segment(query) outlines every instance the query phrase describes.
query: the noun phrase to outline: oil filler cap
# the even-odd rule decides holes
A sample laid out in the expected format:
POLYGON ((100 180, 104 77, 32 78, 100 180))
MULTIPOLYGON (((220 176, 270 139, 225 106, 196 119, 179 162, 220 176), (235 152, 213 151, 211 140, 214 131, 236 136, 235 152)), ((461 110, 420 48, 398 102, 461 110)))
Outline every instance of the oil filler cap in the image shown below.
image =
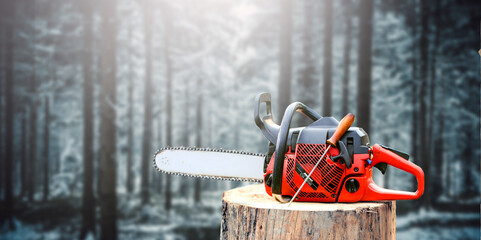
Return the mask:
POLYGON ((360 186, 358 181, 357 180, 352 178, 352 179, 347 180, 345 186, 346 190, 351 193, 354 193, 358 191, 359 187, 360 186))

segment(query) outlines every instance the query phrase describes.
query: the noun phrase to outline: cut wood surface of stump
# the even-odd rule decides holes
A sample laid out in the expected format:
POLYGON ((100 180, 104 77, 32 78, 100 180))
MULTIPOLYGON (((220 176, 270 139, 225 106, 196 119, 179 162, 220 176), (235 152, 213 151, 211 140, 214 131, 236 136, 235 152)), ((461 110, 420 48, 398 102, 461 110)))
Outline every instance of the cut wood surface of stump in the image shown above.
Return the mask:
POLYGON ((286 204, 277 202, 265 192, 264 185, 257 184, 226 191, 223 197, 223 208, 220 239, 396 239, 396 208, 395 201, 344 203, 321 203, 293 202, 288 208, 286 204))

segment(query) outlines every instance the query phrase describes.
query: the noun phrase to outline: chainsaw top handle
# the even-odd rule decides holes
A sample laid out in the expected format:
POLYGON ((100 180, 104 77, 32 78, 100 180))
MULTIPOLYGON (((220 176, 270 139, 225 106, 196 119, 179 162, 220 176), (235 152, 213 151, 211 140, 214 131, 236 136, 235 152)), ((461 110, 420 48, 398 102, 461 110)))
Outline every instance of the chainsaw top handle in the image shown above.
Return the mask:
MULTIPOLYGON (((271 97, 270 93, 263 92, 257 95, 255 99, 254 119, 256 124, 261 130, 263 134, 271 143, 276 144, 279 133, 281 127, 274 122, 271 107, 271 97), (266 115, 261 116, 261 106, 264 102, 266 105, 266 115)), ((323 118, 319 114, 315 112, 310 108, 301 103, 298 103, 302 105, 297 110, 302 113, 314 121, 319 120, 317 119, 323 118)))
POLYGON ((285 111, 280 127, 277 138, 272 180, 272 193, 274 197, 281 197, 282 188, 282 184, 284 157, 287 150, 287 143, 289 134, 290 126, 294 112, 299 112, 301 113, 313 121, 316 121, 322 117, 312 109, 300 102, 294 102, 289 105, 285 111))

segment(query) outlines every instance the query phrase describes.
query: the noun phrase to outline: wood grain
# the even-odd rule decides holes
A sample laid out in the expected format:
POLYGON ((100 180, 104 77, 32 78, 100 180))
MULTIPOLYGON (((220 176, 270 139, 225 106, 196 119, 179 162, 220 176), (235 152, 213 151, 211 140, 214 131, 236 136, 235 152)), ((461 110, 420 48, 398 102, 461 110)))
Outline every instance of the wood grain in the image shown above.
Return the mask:
POLYGON ((289 207, 276 201, 265 193, 263 185, 252 185, 224 192, 223 200, 223 209, 220 239, 351 239, 395 239, 396 233, 396 208, 395 201, 348 203, 303 203, 295 202, 289 207))

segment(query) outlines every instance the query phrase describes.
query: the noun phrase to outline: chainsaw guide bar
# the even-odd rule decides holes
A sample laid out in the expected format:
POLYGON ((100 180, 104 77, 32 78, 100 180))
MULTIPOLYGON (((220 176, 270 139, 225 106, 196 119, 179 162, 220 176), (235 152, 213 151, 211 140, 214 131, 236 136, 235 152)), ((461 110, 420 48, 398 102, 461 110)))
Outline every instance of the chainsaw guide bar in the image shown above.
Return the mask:
POLYGON ((158 150, 155 154, 153 160, 153 165, 159 172, 174 175, 218 180, 241 181, 263 183, 263 174, 262 168, 265 158, 264 154, 246 152, 242 151, 208 148, 186 147, 166 147, 158 150), (169 161, 169 153, 175 154, 175 158, 169 161), (179 154, 183 161, 178 161, 179 154), (232 172, 227 172, 232 168, 232 172))

